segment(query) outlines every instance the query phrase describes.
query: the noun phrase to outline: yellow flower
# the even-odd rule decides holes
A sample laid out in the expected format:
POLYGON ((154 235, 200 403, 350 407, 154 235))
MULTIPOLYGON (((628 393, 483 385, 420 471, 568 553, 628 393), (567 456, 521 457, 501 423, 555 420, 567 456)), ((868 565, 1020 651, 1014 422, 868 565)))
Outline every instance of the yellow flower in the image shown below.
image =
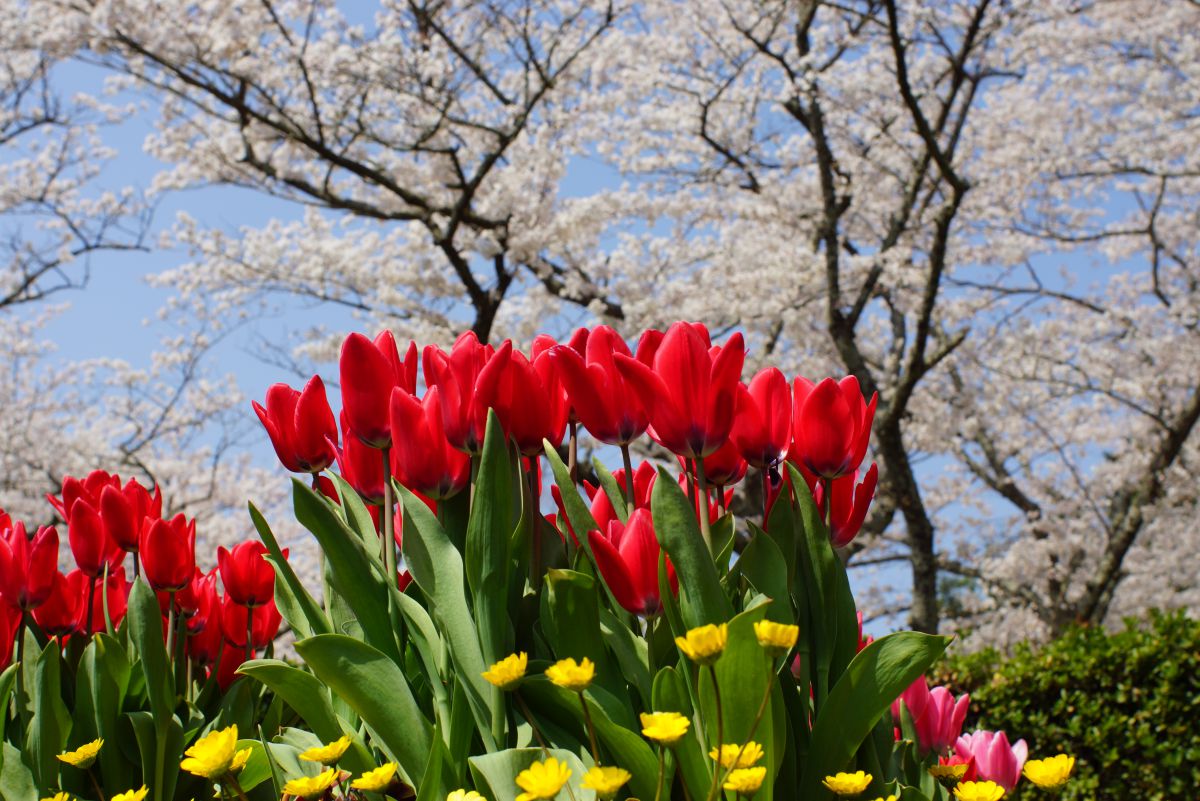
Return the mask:
POLYGON ((181 761, 180 767, 191 774, 212 780, 222 777, 230 772, 236 755, 236 748, 238 736, 236 723, 222 730, 214 730, 198 740, 184 752, 187 758, 181 761))
POLYGON ((928 772, 936 779, 948 779, 961 780, 965 775, 969 766, 966 762, 954 764, 942 764, 934 765, 928 768, 928 772))
POLYGON ((595 766, 588 770, 583 779, 583 786, 595 791, 597 798, 604 799, 610 799, 614 797, 620 788, 632 778, 631 773, 622 768, 613 766, 595 766))
POLYGON ((714 663, 721 655, 727 643, 728 635, 728 625, 724 623, 718 625, 710 624, 691 629, 687 632, 685 637, 676 637, 675 641, 679 649, 692 661, 700 665, 708 665, 714 663))
POLYGON ((355 789, 373 792, 382 792, 391 784, 397 769, 397 763, 390 762, 362 774, 350 784, 355 789))
POLYGON ((763 752, 761 745, 754 741, 748 741, 744 748, 738 744, 723 744, 719 752, 715 747, 709 751, 709 756, 714 760, 718 760, 723 768, 750 768, 762 758, 763 752))
POLYGON ((73 751, 61 753, 56 757, 61 761, 80 769, 89 768, 95 761, 99 751, 103 744, 103 739, 96 740, 82 745, 73 751))
POLYGON ((458 789, 448 794, 446 801, 487 801, 482 795, 473 790, 469 791, 464 789, 458 789))
POLYGON ((518 795, 517 801, 532 801, 536 799, 553 799, 567 782, 572 773, 565 762, 559 762, 555 757, 549 757, 543 762, 535 762, 527 769, 520 772, 516 778, 516 783, 524 792, 518 795))
POLYGON ((110 801, 142 801, 148 795, 148 789, 144 784, 140 789, 127 791, 110 797, 110 801))
POLYGON ((773 656, 780 656, 788 652, 796 643, 799 633, 799 625, 786 625, 767 620, 754 622, 754 629, 759 645, 773 656))
POLYGON ((350 746, 351 740, 350 735, 345 735, 328 744, 318 747, 310 748, 299 754, 299 758, 307 761, 318 762, 324 765, 329 766, 336 764, 350 746))
POLYGON ((230 764, 229 772, 235 774, 240 772, 245 766, 252 753, 252 748, 246 748, 236 752, 230 764))
POLYGON ((595 667, 593 662, 585 656, 578 664, 571 658, 560 660, 545 671, 546 676, 557 686, 576 692, 581 692, 589 686, 594 677, 595 667))
POLYGON ((67 792, 58 792, 54 796, 47 798, 41 800, 43 801, 73 801, 67 792))
POLYGON ((502 690, 509 691, 514 690, 519 684, 525 675, 528 659, 526 652, 520 652, 509 656, 492 665, 489 670, 481 675, 489 682, 502 690))
POLYGON ((1028 761, 1024 764, 1023 773, 1028 780, 1037 786, 1043 788, 1055 788, 1064 784, 1070 776, 1075 763, 1075 757, 1064 754, 1059 754, 1048 758, 1028 761))
POLYGON ((999 801, 1006 795, 1003 787, 991 781, 969 781, 961 783, 954 788, 954 797, 960 801, 999 801))
POLYGON ((338 771, 333 768, 329 768, 315 776, 307 776, 289 781, 283 786, 283 793, 308 799, 314 798, 324 793, 335 784, 338 778, 338 771))
POLYGON ((722 786, 726 790, 735 792, 742 796, 751 796, 759 790, 766 775, 766 767, 757 767, 741 768, 731 771, 722 786))
POLYGON ((886 797, 878 797, 873 801, 898 801, 899 795, 890 795, 886 797))
POLYGON ((872 780, 872 776, 860 770, 853 774, 840 772, 832 776, 826 776, 823 783, 826 787, 838 795, 847 796, 853 796, 861 794, 870 784, 872 780))
POLYGON ((676 712, 653 712, 641 714, 642 734, 649 739, 663 746, 672 746, 680 740, 686 733, 690 725, 690 721, 682 715, 676 712))

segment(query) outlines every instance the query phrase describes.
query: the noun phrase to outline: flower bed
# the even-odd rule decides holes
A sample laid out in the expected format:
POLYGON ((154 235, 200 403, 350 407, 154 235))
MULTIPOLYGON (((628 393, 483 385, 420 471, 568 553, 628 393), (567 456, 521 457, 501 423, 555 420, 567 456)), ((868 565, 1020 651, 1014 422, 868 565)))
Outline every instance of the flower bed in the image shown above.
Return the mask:
POLYGON ((999 799, 1024 777, 1036 786, 1059 786, 1071 772, 1069 758, 1027 762, 1024 741, 1011 744, 1003 732, 961 733, 967 702, 922 679, 949 639, 910 631, 865 640, 837 547, 850 543, 863 523, 878 477, 874 465, 862 472, 875 407, 853 379, 791 382, 769 367, 744 385, 741 335, 715 346, 703 325, 677 323, 666 332, 646 331, 633 351, 609 328, 584 329, 564 344, 539 336, 527 357, 508 341, 495 350, 464 334, 449 352, 410 344, 403 359, 391 335, 348 337, 341 350, 341 419, 334 416, 319 377, 300 391, 276 384, 256 409, 285 468, 309 477, 292 481, 296 519, 317 539, 324 557, 320 592, 301 583, 263 516, 249 507, 258 538, 219 552, 208 574, 196 567, 194 521, 163 515, 160 493, 100 471, 66 481, 50 502, 65 522, 76 570, 61 574, 57 531, 0 520, 0 625, 8 668, 1 676, 0 794, 15 801, 48 797, 128 801, 224 797, 529 801, 558 798, 803 799, 999 799), (730 487, 751 471, 764 488, 762 517, 738 522, 727 509, 730 487), (580 428, 622 458, 622 470, 593 464, 595 483, 580 481, 580 428), (630 445, 646 435, 676 456, 682 472, 633 462, 630 445), (283 620, 295 635, 299 664, 272 657, 272 643, 283 620), (545 515, 540 504, 548 484, 557 511, 545 515))

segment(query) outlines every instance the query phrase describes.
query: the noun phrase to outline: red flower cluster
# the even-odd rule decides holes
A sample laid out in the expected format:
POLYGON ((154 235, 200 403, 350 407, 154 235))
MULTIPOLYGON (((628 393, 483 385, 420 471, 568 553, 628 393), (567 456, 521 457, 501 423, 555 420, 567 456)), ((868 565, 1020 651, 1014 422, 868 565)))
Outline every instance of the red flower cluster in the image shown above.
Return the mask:
POLYGON ((151 491, 132 478, 123 484, 118 476, 97 469, 84 478, 65 477, 60 494, 46 497, 68 527, 69 547, 77 568, 65 574, 59 571, 59 537, 55 527, 41 527, 31 537, 25 526, 0 510, 0 668, 9 663, 13 642, 28 612, 44 634, 54 637, 85 636, 120 625, 125 616, 130 585, 124 564, 128 554, 133 554, 135 578, 140 573, 157 593, 165 621, 172 609, 180 621, 186 621, 186 652, 202 666, 215 667, 223 649, 235 651, 220 660, 222 681, 232 681, 234 669, 248 656, 246 611, 253 606, 253 649, 264 648, 274 637, 282 620, 273 603, 274 569, 262 559, 263 545, 247 542, 219 555, 221 577, 227 592, 222 598, 216 587, 217 567, 205 575, 196 567, 195 548, 196 525, 181 513, 164 519, 160 490, 151 491))

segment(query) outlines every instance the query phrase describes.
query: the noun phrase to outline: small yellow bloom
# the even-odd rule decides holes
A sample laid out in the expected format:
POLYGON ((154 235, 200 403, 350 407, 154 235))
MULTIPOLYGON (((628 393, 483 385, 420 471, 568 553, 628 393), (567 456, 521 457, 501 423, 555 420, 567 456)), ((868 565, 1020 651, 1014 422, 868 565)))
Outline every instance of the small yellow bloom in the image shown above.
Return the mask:
POLYGON ((350 746, 351 740, 350 735, 345 735, 328 744, 318 747, 311 748, 299 754, 299 758, 307 761, 318 762, 329 767, 336 764, 350 746))
POLYGON ((954 797, 960 801, 999 801, 1006 795, 1003 787, 991 781, 969 781, 961 783, 954 788, 954 797))
POLYGON ((56 757, 63 762, 77 768, 84 769, 89 768, 95 761, 99 751, 103 744, 103 739, 98 739, 80 746, 76 750, 60 754, 56 757))
POLYGON ((73 801, 67 792, 58 792, 54 796, 47 798, 41 800, 43 801, 73 801))
POLYGON ((679 649, 692 661, 700 665, 708 665, 714 663, 721 655, 727 643, 728 635, 728 625, 724 623, 718 625, 710 624, 691 629, 687 632, 685 637, 676 637, 675 641, 679 649))
POLYGON ((584 787, 594 790, 598 799, 610 799, 614 797, 620 788, 632 778, 631 773, 622 768, 613 766, 595 766, 588 770, 583 779, 582 783, 584 787))
POLYGON ((685 735, 689 728, 690 722, 686 717, 676 712, 654 712, 650 713, 641 713, 642 735, 662 746, 672 746, 676 743, 685 735))
POLYGON ((238 733, 236 723, 222 730, 214 730, 198 740, 185 751, 186 758, 180 762, 180 767, 191 774, 213 780, 224 776, 230 772, 235 758, 238 733))
POLYGON ((230 764, 229 772, 235 774, 240 772, 245 766, 252 753, 252 748, 246 748, 236 752, 230 764))
POLYGON ((754 629, 758 643, 770 654, 774 656, 780 656, 787 653, 796 643, 799 633, 799 625, 788 625, 766 620, 754 622, 754 629))
POLYGON ((571 658, 560 660, 545 671, 546 675, 555 685, 574 692, 581 692, 587 688, 593 680, 595 671, 594 663, 585 656, 578 664, 571 658))
POLYGON ((493 665, 481 675, 489 682, 502 690, 509 691, 514 690, 519 684, 523 678, 527 668, 528 658, 526 652, 521 652, 508 656, 493 665))
POLYGON ((723 768, 750 768, 761 759, 764 753, 761 745, 754 741, 748 741, 744 748, 738 744, 723 744, 719 752, 715 747, 709 751, 709 756, 714 760, 718 760, 723 768))
POLYGON ((336 769, 330 768, 314 776, 307 776, 289 781, 283 787, 283 794, 310 799, 323 794, 336 783, 339 773, 336 769))
POLYGON ((1069 779, 1075 763, 1075 757, 1064 754, 1059 754, 1048 758, 1028 761, 1024 764, 1023 773, 1026 778, 1038 787, 1047 789, 1059 787, 1069 779))
POLYGON ((371 792, 383 792, 392 782, 397 769, 397 763, 390 762, 362 774, 359 778, 350 783, 352 788, 371 792))
POLYGON ((955 764, 942 764, 934 765, 928 768, 928 772, 935 778, 940 780, 947 779, 961 780, 965 775, 969 766, 967 763, 959 763, 955 764))
POLYGON ((535 762, 527 769, 520 772, 516 778, 516 783, 524 792, 518 795, 518 801, 533 801, 537 799, 547 800, 554 798, 568 781, 572 773, 565 762, 559 762, 555 757, 549 757, 543 762, 535 762))
POLYGON ((469 791, 464 789, 458 789, 448 794, 446 801, 487 801, 482 795, 473 790, 469 791))
POLYGON ((899 795, 890 795, 886 797, 878 797, 873 801, 898 801, 899 795))
POLYGON ((110 801, 143 801, 148 793, 148 789, 144 784, 140 789, 127 791, 110 797, 110 801))
POLYGON ((759 790, 766 775, 766 767, 758 767, 741 768, 731 771, 722 786, 724 790, 732 791, 741 796, 751 796, 759 790))
POLYGON ((823 784, 837 795, 846 796, 855 796, 861 794, 870 784, 873 777, 861 770, 854 773, 848 773, 840 772, 835 775, 825 777, 823 784))

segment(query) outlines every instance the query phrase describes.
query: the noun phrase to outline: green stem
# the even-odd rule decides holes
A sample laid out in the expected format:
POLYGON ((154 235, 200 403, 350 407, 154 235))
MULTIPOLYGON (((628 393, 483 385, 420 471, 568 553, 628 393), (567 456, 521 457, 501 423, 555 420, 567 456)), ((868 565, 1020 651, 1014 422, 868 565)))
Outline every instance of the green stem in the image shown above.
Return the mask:
POLYGON ((134 579, 135 583, 140 576, 140 568, 139 551, 135 550, 132 552, 133 556, 133 565, 134 579))
POLYGON ((620 446, 625 474, 625 487, 624 485, 626 503, 628 515, 631 516, 635 508, 635 499, 633 473, 630 450, 627 442, 620 446))
POLYGON ((105 801, 105 796, 99 784, 91 767, 86 768, 87 775, 95 792, 96 792, 98 801, 105 801))
POLYGON ((236 777, 231 773, 226 773, 226 780, 231 784, 234 791, 242 801, 248 801, 247 797, 236 777))
POLYGON ((714 767, 713 781, 707 797, 708 801, 712 801, 720 784, 721 765, 719 757, 723 746, 723 713, 718 681, 714 665, 709 663, 708 668, 713 685, 717 719, 717 733, 716 746, 718 753, 718 759, 714 767))
POLYGON ((821 478, 823 489, 823 509, 822 511, 823 519, 827 527, 827 532, 832 532, 832 480, 827 478, 821 478))
POLYGON ((582 708, 591 746, 593 761, 596 766, 601 766, 600 754, 597 743, 595 731, 587 704, 583 692, 579 690, 578 694, 582 708))
POLYGON ((175 591, 171 589, 168 593, 168 611, 167 632, 166 649, 170 666, 173 671, 175 657, 174 652, 175 630, 175 591))
POLYGON ((712 554, 712 538, 708 513, 708 500, 707 485, 702 458, 697 458, 695 462, 698 487, 698 503, 696 507, 700 525, 702 537, 708 550, 712 554))
POLYGON ((87 615, 85 625, 85 631, 88 637, 93 633, 93 626, 94 598, 96 582, 96 577, 89 577, 89 588, 86 609, 87 615))
POLYGON ((770 478, 769 469, 764 467, 761 472, 762 476, 763 506, 763 517, 762 528, 766 532, 768 523, 768 508, 770 489, 770 478))
POLYGON ((24 673, 26 669, 25 660, 25 632, 27 625, 28 611, 21 609, 21 623, 17 631, 17 644, 16 699, 19 717, 21 721, 21 730, 22 738, 28 731, 28 721, 27 701, 25 693, 24 673))
POLYGON ((253 658, 253 621, 254 607, 247 607, 247 622, 246 631, 245 658, 247 661, 253 658))
POLYGON ((513 690, 513 695, 519 707, 522 714, 529 723, 536 739, 543 752, 544 757, 549 757, 549 751, 548 746, 533 716, 526 703, 517 690, 513 690))
POLYGON ((390 447, 383 447, 381 451, 383 462, 384 494, 382 514, 383 518, 383 530, 382 555, 388 582, 394 583, 396 579, 396 562, 394 528, 392 479, 390 461, 390 447))
POLYGON ((659 743, 658 750, 658 773, 656 790, 655 801, 661 801, 661 797, 665 778, 665 766, 664 747, 659 743))
POLYGON ((535 592, 540 591, 542 575, 542 543, 541 518, 539 512, 539 500, 537 496, 537 485, 536 464, 531 457, 530 468, 527 472, 528 494, 531 523, 532 527, 531 538, 531 584, 535 592))
POLYGON ((569 420, 569 427, 568 467, 570 478, 573 484, 578 483, 578 423, 574 420, 569 420))

